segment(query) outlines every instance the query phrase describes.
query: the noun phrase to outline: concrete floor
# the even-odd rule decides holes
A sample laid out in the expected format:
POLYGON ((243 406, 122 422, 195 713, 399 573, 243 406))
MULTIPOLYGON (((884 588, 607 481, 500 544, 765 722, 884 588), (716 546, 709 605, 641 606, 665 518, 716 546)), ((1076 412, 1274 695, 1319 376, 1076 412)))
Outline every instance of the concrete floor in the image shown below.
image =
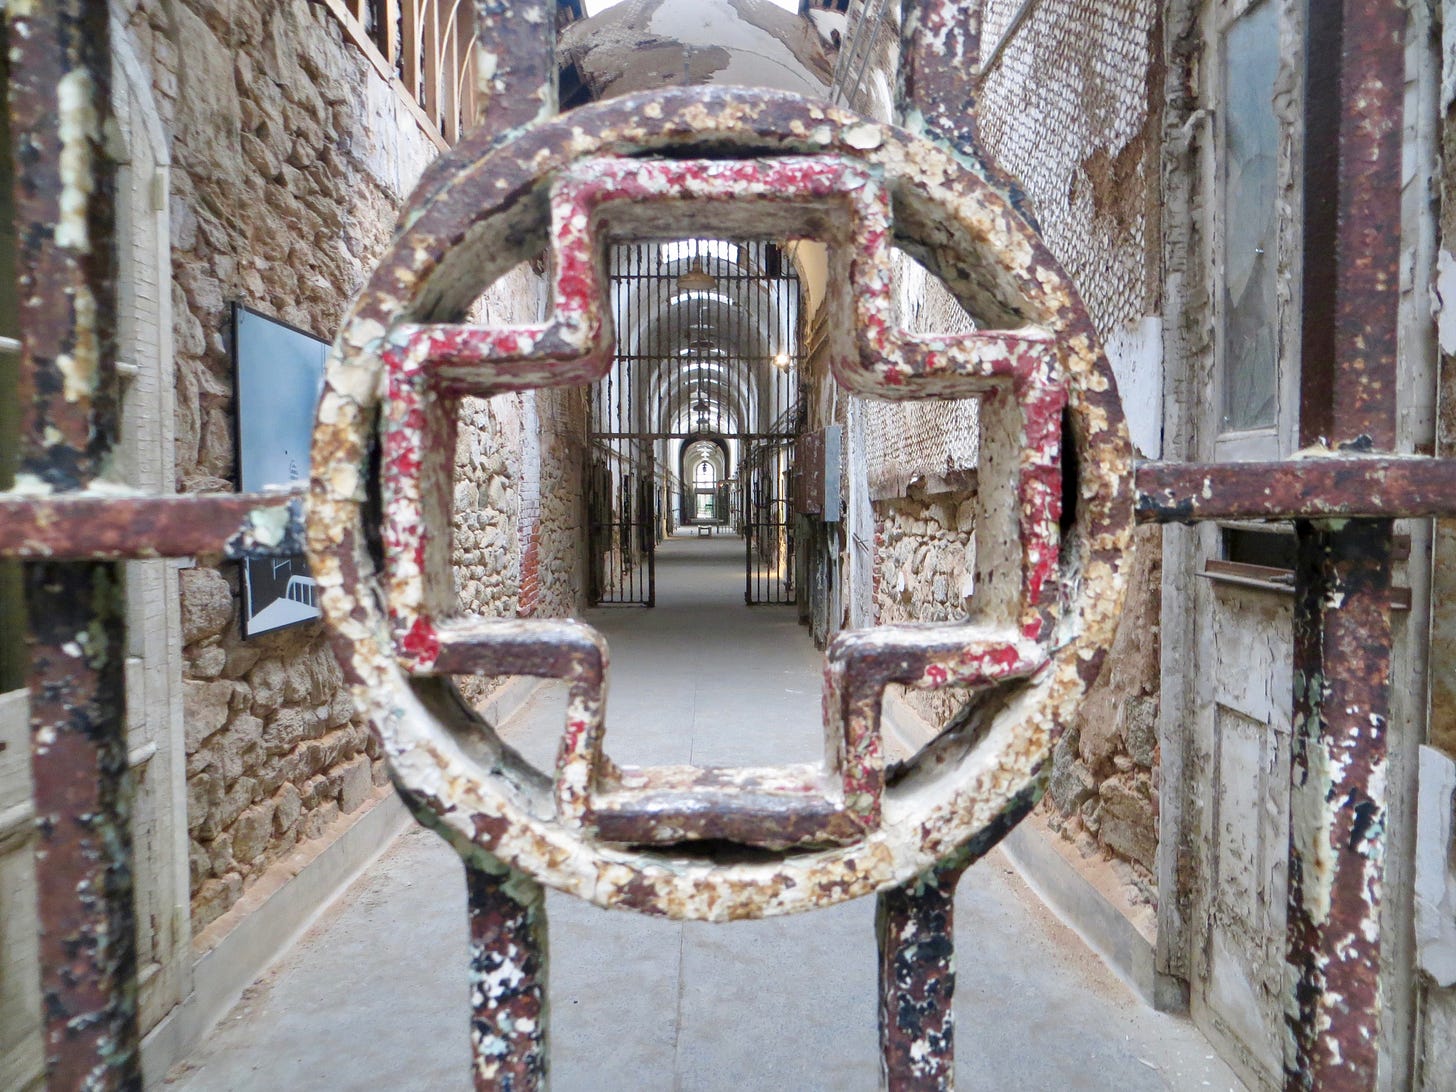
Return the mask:
MULTIPOLYGON (((559 1092, 613 1092, 617 1090, 874 1089, 877 1083, 873 902, 869 899, 793 918, 710 926, 656 921, 555 896, 550 899, 552 1088, 559 1092)), ((459 864, 435 836, 413 828, 355 883, 289 954, 253 987, 202 1048, 168 1080, 185 1091, 468 1087, 465 905, 459 864)), ((613 654, 607 750, 621 762, 727 764, 815 761, 820 757, 818 656, 789 608, 743 606, 741 539, 671 539, 659 553, 657 609, 597 609, 586 617, 607 635, 613 654)), ((1003 856, 995 852, 966 873, 957 897, 957 1082, 961 1090, 1242 1089, 1190 1022, 1148 1010, 1027 890, 1003 856)), ((562 721, 563 694, 545 690, 502 730, 535 761, 549 767, 562 721)))

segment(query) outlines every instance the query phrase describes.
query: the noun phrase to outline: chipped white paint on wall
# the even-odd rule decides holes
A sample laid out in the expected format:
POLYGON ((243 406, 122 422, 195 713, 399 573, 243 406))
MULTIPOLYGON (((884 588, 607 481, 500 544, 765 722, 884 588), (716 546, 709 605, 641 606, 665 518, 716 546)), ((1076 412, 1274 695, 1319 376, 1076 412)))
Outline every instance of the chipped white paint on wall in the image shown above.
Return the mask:
POLYGON ((1439 252, 1436 284, 1432 307, 1437 324, 1439 343, 1442 353, 1456 354, 1456 257, 1443 247, 1439 252))
POLYGON ((1123 325, 1110 333, 1105 340, 1105 350, 1117 381, 1132 440, 1142 456, 1155 459, 1161 456, 1162 437, 1163 387, 1162 320, 1157 316, 1147 316, 1123 325))
POLYGON ((1441 987, 1456 986, 1456 870, 1452 864, 1453 841, 1456 837, 1452 813, 1456 811, 1456 762, 1435 748, 1423 745, 1419 750, 1419 787, 1415 879, 1415 927, 1419 967, 1441 987))

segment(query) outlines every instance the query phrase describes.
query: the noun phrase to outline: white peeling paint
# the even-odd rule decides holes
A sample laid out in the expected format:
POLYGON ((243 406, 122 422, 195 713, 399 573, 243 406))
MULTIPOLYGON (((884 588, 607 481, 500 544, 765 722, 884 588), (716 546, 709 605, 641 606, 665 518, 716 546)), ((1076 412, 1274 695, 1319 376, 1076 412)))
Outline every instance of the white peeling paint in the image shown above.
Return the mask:
POLYGON ((1456 762, 1435 748, 1423 745, 1419 749, 1419 767, 1415 873, 1415 935, 1419 967, 1442 987, 1456 986, 1456 870, 1452 864, 1453 844, 1456 840, 1456 825, 1452 817, 1456 809, 1456 762))
POLYGON ((59 136, 61 144, 60 163, 61 192, 59 196, 59 216, 55 236, 58 245, 84 253, 90 250, 86 210, 94 185, 92 170, 92 137, 98 132, 98 118, 94 107, 92 82, 86 70, 78 69, 62 77, 57 86, 59 136))
POLYGON ((1161 457, 1163 406, 1163 377, 1162 322, 1160 316, 1146 316, 1112 332, 1106 340, 1105 350, 1115 376, 1132 440, 1142 456, 1155 459, 1161 457))
POLYGON ((1436 283, 1432 301, 1432 308, 1437 324, 1439 345, 1443 353, 1456 355, 1456 258, 1447 250, 1443 248, 1439 251, 1436 283))

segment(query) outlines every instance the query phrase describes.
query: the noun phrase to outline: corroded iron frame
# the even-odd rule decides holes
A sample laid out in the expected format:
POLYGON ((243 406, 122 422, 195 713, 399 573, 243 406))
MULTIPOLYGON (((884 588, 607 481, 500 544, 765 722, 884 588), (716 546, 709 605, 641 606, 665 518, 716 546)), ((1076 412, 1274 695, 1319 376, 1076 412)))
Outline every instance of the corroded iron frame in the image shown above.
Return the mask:
MULTIPOLYGON (((136 497, 97 484, 114 432, 114 295, 110 253, 112 166, 101 150, 101 123, 108 111, 109 25, 102 0, 57 0, 7 12, 12 63, 10 126, 17 148, 17 209, 21 254, 22 392, 27 404, 20 488, 0 496, 0 554, 28 560, 40 914, 49 1088, 138 1087, 124 749, 114 559, 199 554, 234 557, 294 553, 287 497, 136 497), (81 629, 91 635, 80 659, 67 646, 81 629)), ((1296 810, 1292 847, 1288 1088, 1373 1088, 1375 1062, 1384 718, 1389 705, 1389 520, 1456 513, 1456 461, 1388 455, 1394 444, 1395 319, 1403 12, 1376 0, 1346 0, 1312 9, 1306 129, 1315 148, 1306 177, 1307 251, 1306 273, 1303 441, 1319 453, 1279 464, 1137 467, 1137 519, 1143 523, 1233 518, 1296 520, 1302 545, 1297 584, 1296 810)), ((950 896, 962 864, 987 849, 1035 802, 1035 785, 1020 793, 969 843, 880 897, 882 1036, 887 1082, 896 1087, 944 1087, 950 1073, 950 896)), ((544 1075, 541 892, 535 883, 479 850, 468 860, 477 1084, 527 1086, 544 1075)), ((926 0, 906 25, 906 87, 932 130, 974 160, 974 129, 964 120, 978 39, 976 16, 945 0, 926 0)), ((486 110, 497 134, 549 109, 500 85, 486 110)), ((545 37, 495 15, 508 53, 515 38, 532 79, 550 71, 545 37)), ((556 651, 516 649, 524 663, 579 679, 570 632, 548 641, 556 651)), ((420 188, 424 198, 449 188, 449 163, 442 163, 420 188)), ((684 109, 676 132, 684 138, 714 117, 684 109)), ((479 156, 498 138, 488 133, 467 141, 479 156)), ((437 671, 479 662, 473 650, 456 665, 442 655, 437 671)), ((602 120, 630 125, 619 109, 602 120)))
MULTIPOLYGON (((1121 598, 1120 564, 1133 524, 1130 451, 1112 378, 1085 313, 1051 257, 996 187, 928 143, 863 118, 784 94, 701 88, 598 104, 523 131, 510 144, 460 148, 421 191, 398 240, 355 306, 332 358, 319 418, 310 524, 313 566, 341 663, 385 743, 397 783, 422 819, 444 834, 474 869, 507 867, 596 902, 672 916, 718 920, 792 912, 910 883, 952 855, 983 853, 1040 797, 1051 741, 1098 671, 1121 598), (951 733, 896 773, 893 808, 874 815, 881 759, 874 744, 843 757, 867 775, 849 787, 872 821, 858 839, 825 847, 822 829, 799 854, 745 862, 736 853, 684 852, 682 823, 667 824, 673 843, 653 851, 625 846, 559 813, 559 791, 521 764, 437 682, 407 682, 415 649, 397 658, 398 631, 368 593, 374 570, 359 523, 361 471, 395 330, 449 322, 494 278, 547 242, 550 183, 580 163, 603 157, 630 158, 631 176, 645 180, 677 173, 694 186, 716 171, 745 184, 803 157, 842 159, 879 176, 894 205, 896 239, 938 272, 983 321, 983 332, 965 339, 909 338, 888 322, 883 276, 891 223, 883 217, 836 252, 859 270, 833 280, 847 314, 860 301, 859 329, 832 354, 847 387, 893 397, 983 395, 1006 490, 984 528, 984 616, 971 625, 844 635, 830 652, 826 728, 838 757, 843 720, 873 741, 879 693, 892 680, 930 688, 1029 675, 1008 690, 993 691, 979 733, 951 733), (1058 564, 1063 399, 1081 468, 1067 565, 1058 564)), ((706 771, 684 790, 700 807, 688 836, 769 846, 795 843, 778 806, 753 814, 776 786, 706 771)), ((476 1014, 477 1081, 497 1080, 500 1029, 516 1026, 515 996, 483 1000, 476 1014)), ((491 675, 502 670, 488 644, 529 639, 520 622, 474 623, 476 660, 460 665, 491 675)), ((931 1030, 908 1020, 890 1029, 908 1058, 926 1055, 931 1030)), ((577 367, 543 353, 538 369, 577 367)), ((511 383, 530 365, 508 359, 511 383)), ((567 730, 585 736, 597 729, 587 721, 567 730)), ((891 1084, 920 1078, 894 1068, 891 1084)), ((474 345, 502 337, 459 334, 474 345)), ((447 364, 452 385, 465 370, 447 364)))

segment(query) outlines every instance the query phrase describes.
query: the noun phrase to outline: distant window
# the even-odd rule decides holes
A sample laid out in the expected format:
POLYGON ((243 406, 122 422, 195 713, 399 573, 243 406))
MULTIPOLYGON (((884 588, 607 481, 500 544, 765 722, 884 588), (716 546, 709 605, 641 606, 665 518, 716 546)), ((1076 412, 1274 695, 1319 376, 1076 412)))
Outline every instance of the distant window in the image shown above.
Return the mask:
POLYGON ((734 244, 714 239, 690 239, 664 243, 659 250, 659 262, 664 265, 699 257, 717 258, 736 265, 739 261, 739 248, 734 244))
POLYGON ((1277 5, 1265 0, 1236 20, 1226 32, 1224 55, 1223 164, 1222 342, 1222 431, 1240 431, 1274 426, 1278 421, 1277 268, 1278 220, 1277 203, 1279 128, 1272 101, 1280 62, 1277 5))

